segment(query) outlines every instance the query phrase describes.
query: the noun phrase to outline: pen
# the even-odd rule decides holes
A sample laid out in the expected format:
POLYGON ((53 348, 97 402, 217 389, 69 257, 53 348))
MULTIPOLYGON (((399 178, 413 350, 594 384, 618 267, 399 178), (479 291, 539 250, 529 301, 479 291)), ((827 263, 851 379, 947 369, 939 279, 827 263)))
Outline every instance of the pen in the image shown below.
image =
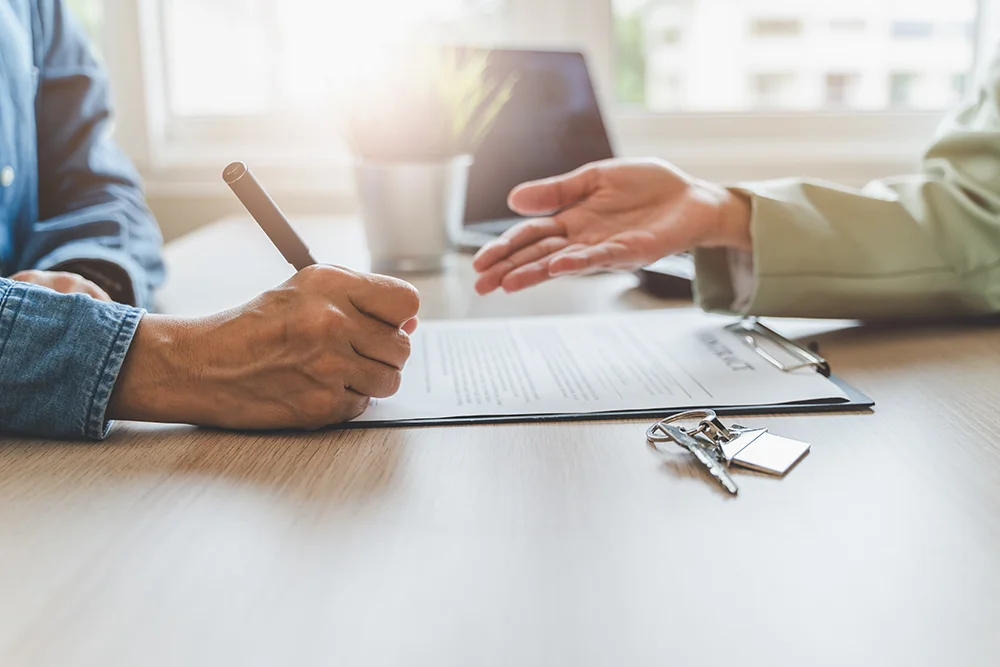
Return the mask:
POLYGON ((276 204, 260 184, 245 163, 237 161, 227 166, 223 173, 223 178, 257 223, 286 260, 298 271, 317 263, 310 253, 309 249, 276 204))

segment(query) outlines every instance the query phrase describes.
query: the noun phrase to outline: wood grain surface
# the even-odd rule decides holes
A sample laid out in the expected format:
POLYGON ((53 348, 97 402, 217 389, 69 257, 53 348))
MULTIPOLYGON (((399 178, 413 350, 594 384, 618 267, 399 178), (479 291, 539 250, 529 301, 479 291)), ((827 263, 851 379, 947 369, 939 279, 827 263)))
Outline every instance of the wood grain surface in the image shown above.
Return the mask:
MULTIPOLYGON (((998 665, 1000 648, 1000 329, 984 322, 948 325, 855 326, 848 323, 810 325, 839 375, 877 400, 874 413, 740 419, 813 444, 812 452, 783 480, 739 472, 740 497, 727 498, 680 452, 664 459, 643 444, 644 421, 304 433, 242 434, 175 426, 118 424, 103 444, 0 439, 0 666, 139 665, 498 665, 740 665, 998 665)), ((194 315, 233 305, 282 280, 291 271, 248 220, 230 219, 177 241, 166 252, 173 276, 160 301, 166 311, 194 315)), ((444 275, 414 279, 424 296, 423 317, 468 317, 680 307, 638 294, 631 276, 609 275, 555 282, 524 294, 475 297, 467 257, 444 275)), ((364 245, 354 223, 331 219, 300 222, 318 258, 364 268, 364 245)))

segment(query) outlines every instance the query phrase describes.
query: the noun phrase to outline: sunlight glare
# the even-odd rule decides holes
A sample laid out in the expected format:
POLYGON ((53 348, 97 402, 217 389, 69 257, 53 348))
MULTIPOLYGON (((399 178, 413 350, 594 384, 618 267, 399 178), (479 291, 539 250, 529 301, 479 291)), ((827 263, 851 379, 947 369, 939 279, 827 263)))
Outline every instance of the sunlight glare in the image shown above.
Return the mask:
POLYGON ((432 39, 431 26, 436 22, 461 17, 467 9, 468 0, 382 0, 360 3, 355 0, 335 0, 321 4, 315 0, 284 0, 280 18, 285 62, 282 71, 286 73, 285 90, 299 100, 318 101, 332 88, 349 87, 378 76, 392 56, 394 44, 432 39))

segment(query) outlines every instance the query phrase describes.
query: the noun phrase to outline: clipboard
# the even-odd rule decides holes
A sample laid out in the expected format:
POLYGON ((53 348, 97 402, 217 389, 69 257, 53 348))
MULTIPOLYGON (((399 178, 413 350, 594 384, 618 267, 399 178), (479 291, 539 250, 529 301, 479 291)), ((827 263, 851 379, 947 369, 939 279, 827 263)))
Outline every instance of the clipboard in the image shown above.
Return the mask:
MULTIPOLYGON (((754 318, 747 318, 724 327, 728 331, 736 335, 763 360, 784 372, 797 372, 810 368, 827 378, 844 392, 847 399, 820 399, 796 402, 760 405, 703 405, 699 409, 712 409, 720 415, 736 415, 747 416, 773 414, 831 413, 836 412, 869 412, 876 402, 832 373, 830 364, 820 353, 816 344, 804 346, 783 336, 754 318)), ((622 420, 645 418, 663 418, 691 410, 691 407, 636 409, 578 413, 511 414, 356 422, 349 422, 332 427, 337 429, 403 428, 462 425, 622 420)))

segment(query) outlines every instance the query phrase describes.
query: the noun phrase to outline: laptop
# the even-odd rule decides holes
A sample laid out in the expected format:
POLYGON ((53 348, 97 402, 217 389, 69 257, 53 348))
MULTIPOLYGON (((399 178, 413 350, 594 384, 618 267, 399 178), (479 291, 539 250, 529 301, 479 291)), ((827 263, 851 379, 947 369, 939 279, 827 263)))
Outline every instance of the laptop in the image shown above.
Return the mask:
POLYGON ((487 75, 492 80, 503 81, 512 75, 517 79, 511 99, 499 114, 494 125, 474 155, 475 161, 470 170, 464 233, 461 245, 467 249, 476 249, 522 220, 507 205, 507 196, 514 187, 524 182, 564 174, 591 162, 611 158, 614 154, 583 53, 570 52, 496 49, 488 52, 487 75))

